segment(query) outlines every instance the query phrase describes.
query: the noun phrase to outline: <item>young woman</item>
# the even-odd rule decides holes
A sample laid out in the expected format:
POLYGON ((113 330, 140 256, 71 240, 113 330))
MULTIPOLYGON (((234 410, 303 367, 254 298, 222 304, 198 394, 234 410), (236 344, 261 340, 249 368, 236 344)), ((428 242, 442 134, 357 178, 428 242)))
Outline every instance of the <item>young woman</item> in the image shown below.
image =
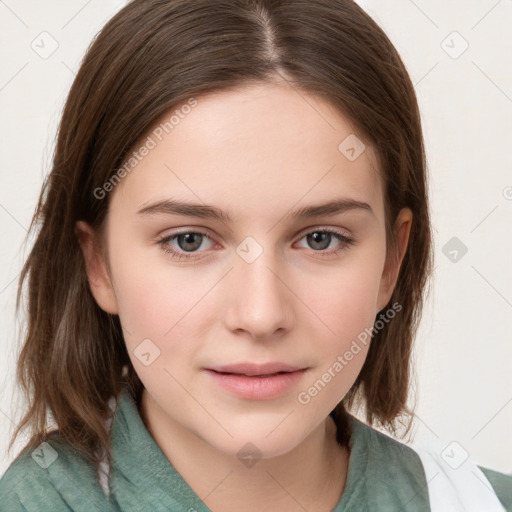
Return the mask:
POLYGON ((69 94, 60 126, 52 171, 44 185, 32 226, 41 225, 20 279, 18 302, 24 282, 28 281, 28 330, 18 365, 18 377, 31 405, 14 436, 29 425, 34 435, 0 480, 0 511, 281 511, 502 511, 512 506, 512 478, 466 462, 463 469, 449 471, 437 454, 417 451, 373 428, 378 424, 396 433, 401 422, 409 426, 413 415, 407 406, 411 349, 433 263, 423 140, 415 92, 399 55, 380 28, 350 0, 195 0, 134 0, 108 22, 88 51, 69 94), (350 413, 360 406, 365 410, 366 424, 350 413), (49 412, 59 429, 46 431, 49 412))

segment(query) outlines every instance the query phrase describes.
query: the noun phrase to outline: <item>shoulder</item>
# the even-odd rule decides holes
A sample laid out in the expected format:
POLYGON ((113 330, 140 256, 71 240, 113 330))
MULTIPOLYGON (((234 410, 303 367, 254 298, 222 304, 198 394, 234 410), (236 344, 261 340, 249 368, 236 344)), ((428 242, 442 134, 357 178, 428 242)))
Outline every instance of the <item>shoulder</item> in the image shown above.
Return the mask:
MULTIPOLYGON (((368 456, 374 463, 381 462, 387 462, 389 472, 394 470, 390 464, 395 463, 397 468, 412 470, 417 473, 422 467, 421 461, 416 451, 406 444, 397 440, 390 436, 360 421, 354 417, 352 424, 353 428, 357 430, 359 436, 364 437, 368 447, 368 456)), ((418 476, 423 477, 424 473, 418 476)))
POLYGON ((366 453, 362 452, 366 459, 365 473, 369 476, 367 493, 378 498, 391 492, 396 503, 406 501, 408 495, 414 496, 409 504, 415 510, 425 510, 429 508, 433 510, 471 510, 502 511, 512 512, 512 476, 479 466, 469 459, 457 461, 456 465, 447 458, 446 449, 449 444, 440 441, 424 443, 423 442, 405 443, 397 440, 355 419, 352 424, 359 440, 364 439, 364 443, 358 442, 367 446, 366 453), (451 505, 447 509, 447 501, 451 505))
POLYGON ((109 502, 105 496, 97 479, 95 467, 80 454, 60 438, 59 434, 51 433, 47 442, 42 443, 34 449, 25 447, 8 468, 0 480, 0 512, 51 512, 64 512, 86 510, 107 510, 109 502))
POLYGON ((349 478, 363 482, 364 488, 359 489, 361 484, 354 482, 349 482, 353 487, 354 493, 361 492, 365 510, 402 510, 417 511, 428 510, 429 499, 426 483, 426 476, 421 460, 412 448, 384 433, 352 417, 351 425, 353 434, 351 444, 352 451, 349 463, 349 478))

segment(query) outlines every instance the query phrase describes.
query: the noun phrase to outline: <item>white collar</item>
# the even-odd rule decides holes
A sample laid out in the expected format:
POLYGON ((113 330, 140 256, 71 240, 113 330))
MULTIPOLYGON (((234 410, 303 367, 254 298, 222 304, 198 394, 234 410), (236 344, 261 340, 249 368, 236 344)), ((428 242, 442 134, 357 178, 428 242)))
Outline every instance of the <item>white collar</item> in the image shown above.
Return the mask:
POLYGON ((467 454, 459 443, 455 442, 450 443, 437 440, 419 440, 408 444, 420 457, 425 471, 428 488, 431 512, 506 512, 488 479, 473 461, 467 458, 467 454))

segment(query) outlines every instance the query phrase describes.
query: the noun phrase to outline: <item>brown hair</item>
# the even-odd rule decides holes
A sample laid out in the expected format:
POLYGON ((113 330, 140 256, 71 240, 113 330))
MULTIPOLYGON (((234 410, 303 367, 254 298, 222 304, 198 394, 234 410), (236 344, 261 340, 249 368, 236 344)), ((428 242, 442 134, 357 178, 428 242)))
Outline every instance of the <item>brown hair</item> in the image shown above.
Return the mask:
POLYGON ((16 374, 30 405, 12 437, 9 450, 21 429, 31 426, 32 436, 26 448, 47 439, 47 415, 50 410, 62 436, 96 465, 99 453, 106 453, 110 461, 109 433, 105 426, 110 396, 117 396, 124 385, 139 404, 143 387, 128 357, 118 316, 108 314, 99 307, 90 292, 83 256, 75 234, 76 221, 84 220, 100 233, 108 211, 108 199, 98 199, 93 192, 111 179, 144 133, 168 110, 199 94, 282 77, 295 88, 323 97, 351 119, 361 136, 377 150, 385 190, 387 251, 394 250, 393 224, 401 208, 409 207, 414 215, 408 247, 390 303, 398 303, 403 307, 395 319, 374 334, 364 366, 350 391, 331 413, 338 426, 338 441, 347 442, 346 412, 357 403, 365 404, 367 423, 378 423, 395 432, 397 418, 412 414, 407 405, 412 342, 421 316, 426 285, 433 264, 424 148, 419 111, 413 85, 395 48, 377 24, 353 0, 133 0, 107 23, 89 47, 68 96, 59 128, 52 169, 45 181, 29 231, 41 226, 20 276, 16 305, 18 311, 23 284, 28 279, 27 327, 16 374))

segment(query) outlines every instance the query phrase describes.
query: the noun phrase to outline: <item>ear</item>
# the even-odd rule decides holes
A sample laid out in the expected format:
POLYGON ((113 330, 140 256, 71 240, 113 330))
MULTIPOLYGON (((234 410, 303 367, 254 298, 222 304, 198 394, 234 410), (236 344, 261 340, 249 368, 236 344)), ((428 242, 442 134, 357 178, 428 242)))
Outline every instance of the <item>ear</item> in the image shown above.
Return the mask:
POLYGON ((107 268, 104 255, 101 249, 96 232, 92 229, 90 225, 83 221, 78 221, 75 226, 75 232, 84 257, 90 290, 99 306, 106 312, 112 314, 118 314, 118 307, 111 280, 107 268))
POLYGON ((396 250, 394 253, 387 255, 385 266, 382 274, 377 303, 378 311, 382 310, 386 306, 390 300, 396 284, 403 259, 406 253, 412 222, 412 211, 408 208, 403 208, 399 213, 395 222, 394 230, 397 244, 396 250))

